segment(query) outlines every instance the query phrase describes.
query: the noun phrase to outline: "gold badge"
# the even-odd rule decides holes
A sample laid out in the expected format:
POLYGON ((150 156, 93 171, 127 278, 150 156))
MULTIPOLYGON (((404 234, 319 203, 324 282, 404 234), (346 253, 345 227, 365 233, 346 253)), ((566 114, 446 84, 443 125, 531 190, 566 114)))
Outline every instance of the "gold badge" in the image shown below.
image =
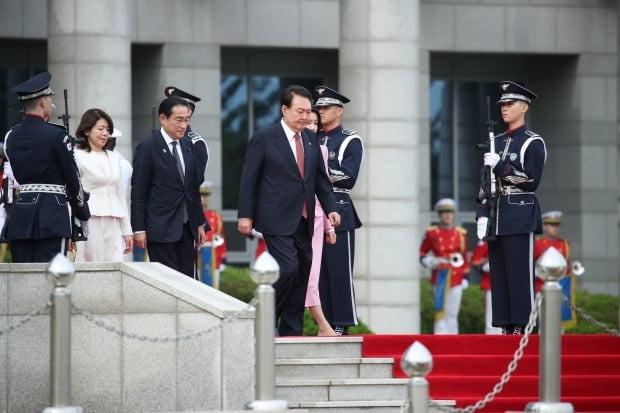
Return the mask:
POLYGON ((326 88, 317 88, 316 91, 319 96, 320 96, 324 93, 325 89, 326 88))

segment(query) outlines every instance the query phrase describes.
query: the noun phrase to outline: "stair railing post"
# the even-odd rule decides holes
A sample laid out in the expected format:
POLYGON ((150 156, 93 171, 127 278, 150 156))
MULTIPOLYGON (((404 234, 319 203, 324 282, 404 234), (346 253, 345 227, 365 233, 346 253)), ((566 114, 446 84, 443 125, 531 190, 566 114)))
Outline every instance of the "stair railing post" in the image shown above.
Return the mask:
POLYGON ((287 400, 275 400, 275 350, 274 333, 276 324, 275 315, 275 290, 271 285, 279 279, 279 266, 276 261, 268 252, 264 252, 258 258, 251 269, 250 276, 257 285, 254 296, 257 300, 255 320, 256 352, 256 400, 247 403, 246 408, 250 410, 276 411, 288 409, 287 400))
POLYGON ((405 352, 401 359, 401 368, 410 378, 407 389, 408 401, 408 413, 426 413, 429 405, 429 386, 425 376, 432 370, 433 362, 432 356, 428 349, 419 341, 415 341, 405 352))
POLYGON ((50 316, 51 320, 50 349, 50 398, 51 406, 43 409, 41 413, 82 413, 82 408, 78 406, 71 406, 71 292, 68 287, 75 275, 74 265, 63 255, 59 253, 52 260, 47 268, 47 278, 55 286, 51 296, 51 311, 50 316))
POLYGON ((545 281, 542 291, 543 297, 540 321, 539 366, 539 401, 527 404, 526 412, 553 413, 574 413, 573 404, 560 402, 561 394, 561 309, 563 292, 558 280, 566 274, 567 262, 561 253, 556 249, 552 247, 545 251, 536 264, 538 277, 545 281))

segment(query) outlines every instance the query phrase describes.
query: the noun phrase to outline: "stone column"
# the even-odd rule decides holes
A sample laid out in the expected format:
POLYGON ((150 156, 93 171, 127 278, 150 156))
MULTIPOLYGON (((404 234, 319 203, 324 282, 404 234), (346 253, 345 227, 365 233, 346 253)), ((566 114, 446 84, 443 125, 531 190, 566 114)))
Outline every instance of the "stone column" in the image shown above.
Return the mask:
POLYGON ((119 152, 130 159, 131 151, 131 77, 130 1, 122 0, 110 0, 105 2, 94 0, 48 0, 48 67, 53 76, 52 86, 55 92, 56 115, 60 115, 64 107, 62 93, 64 88, 68 89, 71 134, 74 134, 84 110, 95 107, 106 111, 112 118, 115 124, 125 135, 116 141, 119 152))
POLYGON ((339 90, 352 100, 345 108, 344 127, 358 130, 364 141, 366 153, 353 197, 364 225, 357 233, 354 274, 359 316, 377 333, 417 333, 420 329, 420 310, 418 249, 422 229, 419 219, 419 107, 419 0, 341 0, 341 29, 339 90))

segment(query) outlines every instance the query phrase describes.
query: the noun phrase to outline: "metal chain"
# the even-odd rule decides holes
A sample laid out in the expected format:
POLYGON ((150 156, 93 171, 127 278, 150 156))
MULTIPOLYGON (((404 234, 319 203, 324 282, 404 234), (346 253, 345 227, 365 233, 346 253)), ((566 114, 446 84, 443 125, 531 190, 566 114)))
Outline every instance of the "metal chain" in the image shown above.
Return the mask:
POLYGON ((575 305, 564 295, 563 298, 564 303, 566 304, 573 310, 581 317, 588 322, 594 325, 600 329, 608 333, 616 336, 620 336, 620 333, 618 329, 611 328, 586 313, 581 309, 575 305))
POLYGON ((537 320, 543 298, 543 293, 537 293, 535 300, 534 307, 530 314, 528 322, 523 335, 520 340, 518 349, 514 353, 513 359, 509 364, 506 372, 502 375, 500 380, 493 388, 483 399, 478 401, 474 404, 463 408, 455 408, 443 406, 431 401, 430 400, 429 405, 441 411, 457 413, 471 413, 484 408, 488 404, 502 391, 504 386, 509 382, 511 375, 516 369, 521 358, 523 357, 524 351, 529 342, 529 339, 537 320))
POLYGON ((7 334, 21 327, 25 324, 32 320, 36 316, 38 316, 43 314, 52 306, 52 302, 47 302, 45 306, 38 310, 33 311, 25 316, 25 317, 19 320, 15 323, 10 325, 5 329, 0 331, 0 336, 7 334))
POLYGON ((122 337, 155 343, 175 342, 187 340, 199 337, 207 334, 221 327, 226 323, 230 322, 238 318, 256 305, 257 301, 254 297, 244 308, 223 319, 218 323, 208 328, 179 335, 171 336, 153 336, 141 335, 123 330, 112 325, 108 324, 101 320, 97 320, 92 314, 79 308, 72 303, 72 307, 89 321, 93 323, 97 326, 122 337))

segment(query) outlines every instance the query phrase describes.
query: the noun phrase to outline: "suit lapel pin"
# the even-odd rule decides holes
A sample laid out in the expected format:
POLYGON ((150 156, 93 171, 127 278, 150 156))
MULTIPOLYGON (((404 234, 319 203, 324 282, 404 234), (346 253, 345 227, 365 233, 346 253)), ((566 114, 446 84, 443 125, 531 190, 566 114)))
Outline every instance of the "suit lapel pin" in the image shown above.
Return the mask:
POLYGON ((168 153, 167 152, 165 148, 162 148, 162 152, 164 153, 168 153))

